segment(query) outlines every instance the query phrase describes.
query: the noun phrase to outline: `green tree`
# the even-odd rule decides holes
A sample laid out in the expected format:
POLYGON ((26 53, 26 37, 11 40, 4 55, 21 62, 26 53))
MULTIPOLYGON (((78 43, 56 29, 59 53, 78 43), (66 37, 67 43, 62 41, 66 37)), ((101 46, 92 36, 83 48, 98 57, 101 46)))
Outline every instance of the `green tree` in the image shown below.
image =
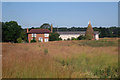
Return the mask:
POLYGON ((89 24, 86 31, 85 36, 87 40, 92 40, 94 37, 94 32, 92 27, 90 23, 89 24))
POLYGON ((23 29, 21 32, 21 36, 20 34, 21 39, 25 42, 28 42, 27 35, 27 29, 23 29))
POLYGON ((6 22, 4 23, 3 21, 2 26, 2 41, 5 42, 15 42, 16 43, 18 38, 21 36, 21 29, 22 31, 21 25, 20 27, 16 21, 9 21, 11 22, 6 22))
POLYGON ((41 25, 40 28, 47 29, 49 29, 51 26, 47 23, 45 23, 41 25))
POLYGON ((58 37, 61 36, 59 34, 55 32, 56 33, 52 32, 54 33, 50 33, 49 40, 50 41, 57 41, 62 39, 58 37))

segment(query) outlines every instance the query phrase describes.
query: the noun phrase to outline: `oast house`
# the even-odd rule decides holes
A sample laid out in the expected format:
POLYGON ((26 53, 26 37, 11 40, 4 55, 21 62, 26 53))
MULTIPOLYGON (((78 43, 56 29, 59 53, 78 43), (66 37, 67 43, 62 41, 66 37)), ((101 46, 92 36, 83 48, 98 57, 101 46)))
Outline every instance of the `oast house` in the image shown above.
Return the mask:
MULTIPOLYGON (((86 31, 58 31, 56 32, 60 34, 60 36, 59 37, 63 40, 67 40, 69 38, 70 39, 79 37, 80 35, 85 36, 86 31)), ((99 31, 93 31, 93 34, 94 40, 99 40, 99 33, 100 35, 99 31)), ((91 22, 89 20, 88 26, 92 27, 91 22)))

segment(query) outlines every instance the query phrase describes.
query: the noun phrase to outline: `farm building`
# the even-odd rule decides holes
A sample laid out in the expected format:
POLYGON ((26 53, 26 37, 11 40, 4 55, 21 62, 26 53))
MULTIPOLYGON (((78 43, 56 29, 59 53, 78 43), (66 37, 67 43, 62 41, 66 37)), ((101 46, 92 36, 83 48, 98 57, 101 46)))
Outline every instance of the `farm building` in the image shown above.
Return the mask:
MULTIPOLYGON (((60 34, 60 38, 63 40, 67 40, 69 38, 70 39, 79 37, 80 35, 85 36, 86 32, 87 31, 67 31, 63 32, 63 31, 58 32, 60 31, 56 32, 60 34)), ((93 37, 95 40, 99 40, 99 31, 93 31, 93 37)), ((88 26, 90 26, 92 28, 91 22, 89 20, 88 26)))
MULTIPOLYGON (((81 35, 85 36, 85 32, 87 31, 68 31, 64 32, 56 32, 60 34, 60 38, 63 40, 67 40, 69 38, 70 39, 79 37, 81 35)), ((99 32, 98 31, 94 31, 94 36, 95 40, 99 40, 99 32)))
MULTIPOLYGON (((33 38, 35 38, 37 42, 48 42, 49 40, 49 33, 52 33, 53 31, 53 27, 51 23, 51 31, 50 31, 47 29, 31 29, 29 32, 27 28, 28 39, 29 43, 32 39, 33 41, 33 38)), ((67 40, 69 38, 70 39, 79 37, 81 35, 85 36, 86 32, 87 31, 57 31, 58 35, 59 34, 61 35, 59 37, 63 40, 67 40)), ((99 32, 98 31, 94 31, 93 36, 93 37, 95 40, 99 40, 99 32)), ((90 21, 89 22, 88 26, 91 26, 92 28, 90 21)))
POLYGON ((28 32, 28 28, 27 31, 29 44, 32 39, 33 41, 33 36, 37 42, 48 42, 49 40, 49 35, 50 31, 47 29, 32 29, 29 31, 28 32))

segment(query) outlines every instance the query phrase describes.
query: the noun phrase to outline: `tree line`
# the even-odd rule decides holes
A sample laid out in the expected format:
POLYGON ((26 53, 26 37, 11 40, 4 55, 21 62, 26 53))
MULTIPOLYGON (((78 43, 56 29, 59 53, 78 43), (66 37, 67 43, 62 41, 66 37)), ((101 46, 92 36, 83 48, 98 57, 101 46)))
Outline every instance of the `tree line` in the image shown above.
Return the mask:
MULTIPOLYGON (((2 42, 12 42, 16 43, 23 42, 28 42, 27 39, 27 35, 26 33, 27 29, 24 29, 19 25, 18 24, 16 21, 10 21, 8 22, 0 22, 1 25, 2 23, 2 42)), ((94 32, 95 31, 99 31, 100 33, 100 38, 109 37, 120 37, 120 27, 113 26, 115 27, 93 27, 94 32)), ((54 36, 50 36, 50 40, 52 41, 57 40, 62 40, 58 37, 61 36, 56 32, 59 31, 86 31, 87 27, 73 27, 69 28, 65 27, 61 27, 57 28, 58 27, 53 27, 53 33, 50 34, 54 36), (52 37, 55 36, 57 37, 52 37)), ((50 29, 50 25, 47 23, 45 23, 39 27, 36 27, 37 29, 44 28, 51 30, 50 29)), ((29 30, 31 29, 35 29, 35 27, 33 27, 31 28, 29 28, 29 30)))
MULTIPOLYGON (((120 27, 112 26, 114 27, 93 27, 94 32, 95 31, 99 31, 100 35, 99 34, 100 38, 108 37, 112 37, 110 38, 115 37, 120 37, 120 27)), ((86 31, 87 27, 73 27, 69 28, 65 27, 62 27, 58 28, 57 27, 53 28, 54 33, 55 32, 60 31, 86 31)))

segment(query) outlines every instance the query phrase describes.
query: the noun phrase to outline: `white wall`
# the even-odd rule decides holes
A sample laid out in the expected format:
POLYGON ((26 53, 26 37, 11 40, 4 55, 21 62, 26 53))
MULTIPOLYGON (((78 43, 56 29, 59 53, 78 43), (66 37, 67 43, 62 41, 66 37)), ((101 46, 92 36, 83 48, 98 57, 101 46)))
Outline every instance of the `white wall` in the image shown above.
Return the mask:
MULTIPOLYGON (((59 36, 63 39, 61 40, 67 40, 69 37, 71 40, 72 37, 76 38, 80 36, 80 34, 62 34, 59 36)), ((95 40, 99 40, 99 34, 95 34, 95 40)), ((85 36, 84 34, 83 36, 85 36)))
POLYGON ((99 34, 95 34, 95 40, 99 40, 99 34))
POLYGON ((76 38, 80 35, 78 34, 68 34, 64 35, 66 34, 61 34, 60 36, 62 39, 63 41, 65 39, 66 41, 69 37, 71 40, 72 37, 76 38))
POLYGON ((49 37, 49 35, 50 34, 46 33, 45 32, 44 37, 49 37))

